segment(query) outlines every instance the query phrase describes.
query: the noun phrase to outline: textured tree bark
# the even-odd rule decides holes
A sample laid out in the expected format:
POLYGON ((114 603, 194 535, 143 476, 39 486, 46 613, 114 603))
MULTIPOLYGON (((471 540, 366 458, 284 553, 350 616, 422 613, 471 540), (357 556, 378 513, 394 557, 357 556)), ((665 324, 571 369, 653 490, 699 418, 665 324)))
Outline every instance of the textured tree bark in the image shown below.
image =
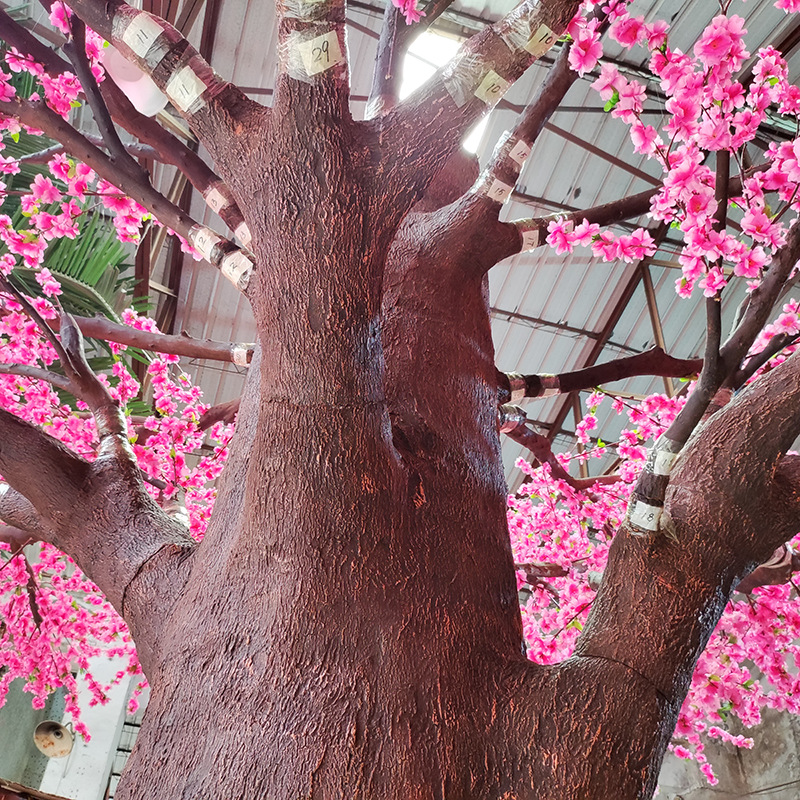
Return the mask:
MULTIPOLYGON (((99 459, 89 465, 32 428, 0 411, 0 471, 33 508, 36 533, 69 551, 112 599, 131 626, 153 691, 141 733, 117 798, 328 800, 631 800, 649 797, 696 660, 737 581, 787 539, 797 525, 800 470, 794 459, 780 459, 799 429, 800 359, 790 359, 709 420, 682 452, 665 503, 675 538, 640 539, 621 529, 594 609, 574 658, 554 667, 536 667, 525 660, 505 511, 505 492, 496 422, 497 385, 488 316, 486 271, 522 245, 517 226, 497 222, 498 204, 481 192, 467 193, 475 168, 456 154, 459 137, 484 102, 473 93, 460 105, 444 79, 380 119, 361 124, 350 119, 344 68, 299 80, 284 58, 271 112, 253 104, 190 57, 209 87, 208 102, 185 115, 203 140, 246 219, 257 264, 247 288, 259 333, 231 452, 207 535, 198 547, 147 498, 119 437, 104 437, 99 459), (408 212, 446 163, 446 172, 421 202, 408 212)), ((513 80, 533 57, 510 49, 498 26, 477 37, 468 47, 513 80)), ((112 14, 130 15, 118 1, 75 0, 72 5, 90 25, 113 39, 112 14)), ((549 0, 534 23, 562 32, 577 3, 549 0)), ((165 87, 188 50, 163 29, 171 48, 152 70, 165 87)), ((283 44, 319 23, 287 17, 280 23, 283 44)), ((344 6, 333 2, 324 21, 335 38, 344 6)))

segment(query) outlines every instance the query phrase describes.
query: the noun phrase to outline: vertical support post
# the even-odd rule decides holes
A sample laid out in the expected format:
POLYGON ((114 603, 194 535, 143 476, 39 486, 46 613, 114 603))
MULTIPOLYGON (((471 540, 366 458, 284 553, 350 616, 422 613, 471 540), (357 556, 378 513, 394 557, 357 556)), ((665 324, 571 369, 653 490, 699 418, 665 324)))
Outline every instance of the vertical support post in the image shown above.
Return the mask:
MULTIPOLYGON (((642 280, 646 298, 646 302, 650 318, 655 341, 660 348, 666 352, 666 347, 664 338, 662 325, 657 305, 654 287, 648 263, 644 260, 641 264, 642 280)), ((672 398, 675 393, 672 378, 664 377, 663 380, 667 396, 672 398)))
MULTIPOLYGON (((580 398, 580 392, 574 392, 572 395, 572 402, 574 421, 576 426, 581 421, 582 413, 580 398)), ((581 478, 588 478, 589 474, 588 465, 584 460, 579 460, 579 473, 581 478)), ((577 450, 579 455, 583 455, 585 451, 584 445, 579 440, 577 443, 577 450)))

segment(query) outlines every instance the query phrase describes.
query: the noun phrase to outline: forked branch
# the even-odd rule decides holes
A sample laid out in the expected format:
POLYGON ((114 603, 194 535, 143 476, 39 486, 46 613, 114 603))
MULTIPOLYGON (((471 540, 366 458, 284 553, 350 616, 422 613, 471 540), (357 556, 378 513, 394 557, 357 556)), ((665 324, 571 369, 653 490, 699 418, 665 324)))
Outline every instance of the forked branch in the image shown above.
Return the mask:
POLYGON ((69 6, 85 23, 111 43, 148 75, 172 102, 176 109, 189 123, 205 143, 213 143, 216 137, 227 142, 231 117, 235 118, 240 109, 258 106, 233 85, 221 79, 200 55, 174 27, 159 17, 136 9, 119 0, 73 0, 69 6))
POLYGON ((549 50, 563 33, 580 5, 574 0, 526 0, 498 22, 468 40, 450 62, 419 90, 401 103, 381 120, 387 155, 402 156, 403 164, 393 164, 420 192, 457 146, 467 128, 500 100, 505 92, 535 60, 549 50))

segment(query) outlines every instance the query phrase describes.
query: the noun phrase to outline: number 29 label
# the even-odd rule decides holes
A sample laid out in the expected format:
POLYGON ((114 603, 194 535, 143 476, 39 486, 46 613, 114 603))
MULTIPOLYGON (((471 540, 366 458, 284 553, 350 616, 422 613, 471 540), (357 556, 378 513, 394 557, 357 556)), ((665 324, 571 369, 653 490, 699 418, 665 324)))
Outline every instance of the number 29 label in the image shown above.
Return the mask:
POLYGON ((343 58, 336 31, 332 30, 325 34, 299 44, 298 48, 307 75, 312 76, 327 70, 342 62, 343 58))

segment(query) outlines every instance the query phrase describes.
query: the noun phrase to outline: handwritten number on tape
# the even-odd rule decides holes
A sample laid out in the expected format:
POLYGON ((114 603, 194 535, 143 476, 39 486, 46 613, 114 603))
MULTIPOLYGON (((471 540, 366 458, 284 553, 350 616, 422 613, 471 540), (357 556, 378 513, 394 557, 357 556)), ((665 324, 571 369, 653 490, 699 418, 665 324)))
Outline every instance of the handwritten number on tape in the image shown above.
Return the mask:
POLYGON ((216 188, 212 188, 205 196, 205 202, 214 212, 218 212, 227 206, 228 202, 224 195, 216 188))
POLYGON ((539 232, 537 228, 533 230, 528 230, 522 231, 522 252, 533 250, 537 248, 539 244, 539 232))
POLYGON ((551 49, 558 39, 558 36, 550 29, 542 23, 527 43, 524 49, 534 56, 538 58, 551 49))
POLYGON ((504 203, 512 191, 513 187, 496 179, 494 179, 486 191, 487 197, 500 203, 504 203))
POLYGON ((163 32, 162 27, 151 17, 146 13, 140 13, 132 19, 123 33, 122 40, 139 58, 144 58, 156 40, 163 32))
POLYGON ((200 98, 206 87, 202 80, 196 75, 190 66, 186 65, 173 74, 169 79, 166 86, 166 93, 170 100, 183 112, 187 112, 194 103, 200 98))
POLYGON ((511 84, 491 69, 485 76, 478 87, 474 92, 475 96, 482 100, 489 105, 493 105, 499 101, 505 93, 511 84))
POLYGON ((530 154, 531 152, 531 146, 523 140, 518 140, 509 153, 509 156, 513 161, 522 166, 530 154))
POLYGON ((299 50, 307 75, 312 76, 330 69, 343 61, 342 54, 336 32, 332 30, 325 34, 299 44, 299 50))

